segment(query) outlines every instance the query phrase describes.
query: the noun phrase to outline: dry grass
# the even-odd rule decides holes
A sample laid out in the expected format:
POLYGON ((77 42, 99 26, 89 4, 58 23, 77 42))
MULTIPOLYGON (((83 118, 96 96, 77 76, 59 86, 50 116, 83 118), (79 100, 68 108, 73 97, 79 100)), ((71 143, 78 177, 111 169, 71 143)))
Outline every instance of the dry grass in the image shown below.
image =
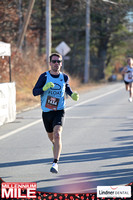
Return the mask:
MULTIPOLYGON (((19 112, 23 110, 37 105, 40 104, 40 96, 34 97, 32 93, 33 88, 41 73, 42 73, 47 70, 45 61, 45 56, 42 56, 41 58, 37 56, 36 49, 34 48, 27 50, 25 54, 24 52, 23 54, 19 51, 13 47, 12 52, 11 64, 12 68, 12 81, 16 83, 16 106, 17 112, 19 112)), ((93 83, 85 84, 81 84, 79 77, 72 77, 68 74, 70 79, 69 82, 71 87, 73 91, 77 91, 80 93, 85 91, 86 90, 90 90, 100 86, 98 85, 100 84, 93 83)), ((9 80, 9 66, 8 59, 6 58, 1 60, 0 59, 1 69, 1 82, 8 82, 9 80)))
MULTIPOLYGON (((34 97, 32 93, 33 88, 41 73, 42 73, 47 70, 45 69, 43 70, 38 67, 36 71, 32 71, 32 72, 26 75, 17 76, 19 77, 17 78, 16 79, 16 90, 17 92, 16 97, 17 99, 16 104, 17 108, 17 112, 24 110, 28 108, 30 108, 40 104, 40 96, 38 96, 34 97)), ((78 78, 71 77, 69 74, 69 83, 73 91, 76 91, 80 93, 94 89, 101 86, 102 85, 98 83, 94 83, 82 84, 78 78)))
MULTIPOLYGON (((37 106, 40 104, 40 96, 38 96, 34 97, 32 94, 32 90, 34 86, 31 85, 31 87, 27 86, 29 87, 25 87, 21 90, 18 90, 18 87, 17 90, 17 104, 16 102, 17 108, 17 112, 37 106)), ((83 84, 82 84, 77 80, 71 77, 70 78, 70 85, 73 91, 77 91, 79 94, 83 92, 88 91, 95 89, 99 87, 101 87, 102 84, 95 83, 83 84)))
MULTIPOLYGON (((12 48, 11 66, 12 68, 12 82, 15 82, 16 86, 16 106, 17 112, 18 112, 28 107, 29 107, 33 106, 39 102, 39 97, 34 97, 32 94, 32 90, 39 76, 42 72, 46 70, 45 65, 45 61, 44 63, 45 58, 43 55, 41 58, 37 56, 37 53, 35 48, 30 49, 25 52, 27 53, 22 53, 22 52, 15 48, 12 48)), ((9 82, 9 66, 8 57, 4 57, 6 58, 0 60, 1 68, 1 82, 9 82)))

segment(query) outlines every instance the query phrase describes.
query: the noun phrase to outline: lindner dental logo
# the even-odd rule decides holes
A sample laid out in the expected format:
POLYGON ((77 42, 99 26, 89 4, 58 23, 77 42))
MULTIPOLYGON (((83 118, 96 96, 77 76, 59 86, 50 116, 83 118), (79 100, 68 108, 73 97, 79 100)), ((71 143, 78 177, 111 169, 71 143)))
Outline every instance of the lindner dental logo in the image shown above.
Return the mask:
POLYGON ((21 198, 25 199, 30 198, 36 198, 36 194, 37 184, 33 182, 32 183, 20 182, 22 183, 14 182, 3 182, 1 185, 1 199, 4 198, 19 198, 17 199, 21 198))
POLYGON ((131 197, 131 186, 97 186, 97 197, 100 198, 104 197, 104 198, 108 197, 110 198, 115 197, 122 198, 131 197))

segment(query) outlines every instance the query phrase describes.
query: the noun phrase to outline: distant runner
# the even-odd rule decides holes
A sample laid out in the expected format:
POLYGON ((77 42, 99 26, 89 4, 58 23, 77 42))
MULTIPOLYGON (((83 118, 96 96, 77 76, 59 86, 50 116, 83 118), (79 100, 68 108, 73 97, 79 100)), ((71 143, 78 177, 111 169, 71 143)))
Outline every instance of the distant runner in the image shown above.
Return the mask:
POLYGON ((133 100, 133 57, 132 59, 131 57, 127 59, 127 64, 129 64, 125 67, 123 69, 121 73, 122 73, 125 84, 126 90, 129 91, 129 99, 128 97, 129 102, 132 102, 133 100))
POLYGON ((62 57, 60 54, 54 53, 50 56, 50 64, 51 68, 50 71, 47 71, 40 75, 40 76, 38 80, 33 89, 33 94, 34 96, 41 95, 41 99, 42 117, 45 129, 46 129, 48 136, 50 140, 53 144, 53 152, 54 158, 52 166, 49 171, 53 173, 58 173, 58 165, 57 163, 59 160, 62 147, 61 134, 63 129, 63 125, 65 112, 65 96, 64 98, 65 92, 72 98, 72 99, 76 101, 79 99, 79 95, 77 92, 73 92, 69 84, 69 80, 68 76, 60 71, 62 66, 62 57))

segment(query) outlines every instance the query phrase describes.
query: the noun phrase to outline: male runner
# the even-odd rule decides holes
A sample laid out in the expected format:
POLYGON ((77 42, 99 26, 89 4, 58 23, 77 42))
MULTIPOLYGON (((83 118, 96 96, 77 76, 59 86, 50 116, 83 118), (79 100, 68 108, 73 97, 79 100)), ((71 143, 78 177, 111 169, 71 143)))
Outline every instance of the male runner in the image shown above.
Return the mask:
POLYGON ((54 53, 50 56, 50 64, 51 68, 50 71, 47 71, 40 75, 40 76, 34 88, 33 89, 33 94, 34 96, 41 95, 41 99, 42 117, 45 129, 46 129, 48 136, 50 140, 53 144, 53 152, 54 158, 52 166, 49 171, 53 173, 58 173, 58 165, 57 163, 59 160, 62 147, 61 135, 63 128, 63 124, 65 112, 64 110, 65 108, 65 96, 64 98, 65 92, 74 100, 77 101, 79 98, 79 94, 76 92, 72 92, 72 91, 69 85, 69 79, 67 75, 61 72, 62 62, 62 57, 60 54, 54 53))
POLYGON ((122 73, 124 81, 126 88, 127 91, 129 91, 129 96, 128 101, 131 102, 132 102, 133 98, 132 100, 133 96, 133 58, 129 57, 127 60, 127 66, 124 67, 121 73, 122 73))

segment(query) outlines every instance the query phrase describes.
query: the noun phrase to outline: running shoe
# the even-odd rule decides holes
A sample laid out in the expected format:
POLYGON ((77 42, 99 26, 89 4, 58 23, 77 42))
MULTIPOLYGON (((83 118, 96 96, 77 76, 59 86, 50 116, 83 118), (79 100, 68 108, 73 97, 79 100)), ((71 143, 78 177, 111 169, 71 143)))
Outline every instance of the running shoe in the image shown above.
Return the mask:
POLYGON ((132 98, 131 97, 127 100, 130 102, 132 102, 132 98))
POLYGON ((54 173, 58 173, 58 164, 57 163, 53 163, 51 169, 50 167, 50 172, 54 173))

